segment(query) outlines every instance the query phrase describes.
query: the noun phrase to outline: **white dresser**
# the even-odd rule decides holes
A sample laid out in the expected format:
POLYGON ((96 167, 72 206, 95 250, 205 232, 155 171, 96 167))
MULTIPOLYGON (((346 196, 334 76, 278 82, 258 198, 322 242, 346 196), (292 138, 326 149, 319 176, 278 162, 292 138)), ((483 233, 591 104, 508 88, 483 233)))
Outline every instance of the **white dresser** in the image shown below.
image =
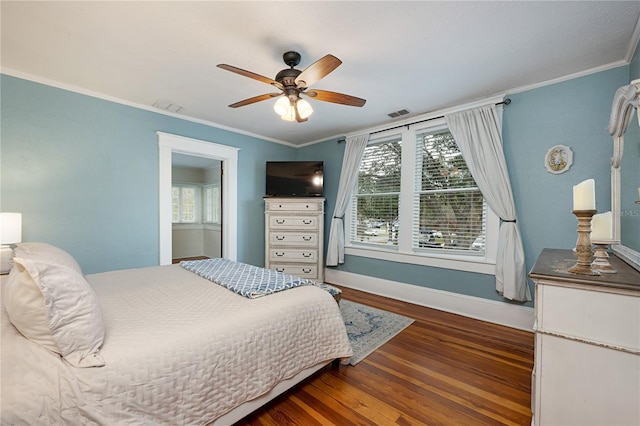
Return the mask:
POLYGON ((529 275, 536 284, 535 309, 535 356, 532 385, 532 401, 533 421, 534 425, 640 425, 640 273, 619 259, 611 256, 611 263, 618 270, 618 274, 604 274, 595 277, 570 274, 566 270, 575 264, 576 256, 571 250, 544 249, 529 275))
POLYGON ((271 269, 290 274, 322 282, 324 278, 323 253, 324 221, 324 198, 317 197, 299 198, 265 197, 265 268, 271 269))

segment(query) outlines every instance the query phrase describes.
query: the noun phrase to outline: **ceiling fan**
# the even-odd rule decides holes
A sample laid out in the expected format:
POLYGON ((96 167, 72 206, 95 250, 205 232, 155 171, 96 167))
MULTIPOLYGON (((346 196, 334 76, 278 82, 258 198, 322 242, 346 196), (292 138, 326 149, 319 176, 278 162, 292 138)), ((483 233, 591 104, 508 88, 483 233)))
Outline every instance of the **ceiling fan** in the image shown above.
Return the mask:
POLYGON ((233 103, 228 107, 236 108, 273 98, 282 96, 274 105, 275 110, 283 120, 302 122, 306 121, 313 111, 311 106, 301 95, 320 101, 335 103, 350 106, 362 107, 367 100, 344 94, 323 90, 309 89, 309 87, 336 69, 342 62, 334 56, 329 54, 318 60, 302 71, 294 68, 300 63, 301 56, 298 52, 288 51, 283 54, 283 60, 290 68, 282 70, 273 79, 226 64, 218 64, 217 67, 269 84, 282 92, 264 94, 233 103))

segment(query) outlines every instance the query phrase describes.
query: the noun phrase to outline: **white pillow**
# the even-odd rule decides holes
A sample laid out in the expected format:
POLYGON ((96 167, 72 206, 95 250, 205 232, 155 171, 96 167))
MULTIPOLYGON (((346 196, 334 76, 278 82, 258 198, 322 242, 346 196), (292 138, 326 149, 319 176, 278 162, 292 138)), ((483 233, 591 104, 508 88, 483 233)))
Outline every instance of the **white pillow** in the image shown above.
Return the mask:
POLYGON ((96 367, 106 365, 98 350, 103 342, 105 332, 101 308, 94 291, 82 275, 73 269, 66 266, 49 262, 14 257, 15 265, 11 272, 5 285, 3 298, 6 310, 12 323, 26 337, 52 351, 60 354, 74 367, 96 367))
POLYGON ((64 250, 47 243, 37 242, 27 242, 23 243, 19 243, 14 250, 14 256, 27 259, 38 260, 63 265, 75 270, 78 273, 82 274, 81 268, 75 259, 68 253, 64 250))

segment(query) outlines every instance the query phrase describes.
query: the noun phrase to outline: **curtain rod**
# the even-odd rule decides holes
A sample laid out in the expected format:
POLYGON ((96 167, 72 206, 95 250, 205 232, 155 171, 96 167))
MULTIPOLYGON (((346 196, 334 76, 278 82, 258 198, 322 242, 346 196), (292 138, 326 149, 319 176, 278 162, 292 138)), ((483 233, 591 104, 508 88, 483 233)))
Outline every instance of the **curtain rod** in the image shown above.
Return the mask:
MULTIPOLYGON (((445 116, 439 116, 426 119, 392 127, 381 130, 375 131, 370 133, 370 135, 387 131, 404 127, 409 127, 409 126, 438 119, 442 119, 445 116)), ((506 98, 504 101, 496 103, 495 106, 502 105, 508 105, 512 102, 510 98, 506 98)), ((346 142, 346 138, 342 138, 337 141, 337 143, 341 143, 346 142)))

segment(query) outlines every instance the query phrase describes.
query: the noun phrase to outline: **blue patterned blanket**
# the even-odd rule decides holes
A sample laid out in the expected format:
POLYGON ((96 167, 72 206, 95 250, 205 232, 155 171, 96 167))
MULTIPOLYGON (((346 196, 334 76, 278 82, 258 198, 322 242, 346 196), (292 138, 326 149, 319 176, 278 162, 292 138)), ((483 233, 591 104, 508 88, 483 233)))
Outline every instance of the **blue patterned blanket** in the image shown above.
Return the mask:
POLYGON ((299 286, 314 284, 313 280, 305 279, 291 275, 222 258, 179 262, 182 267, 200 276, 248 298, 256 298, 299 286))

